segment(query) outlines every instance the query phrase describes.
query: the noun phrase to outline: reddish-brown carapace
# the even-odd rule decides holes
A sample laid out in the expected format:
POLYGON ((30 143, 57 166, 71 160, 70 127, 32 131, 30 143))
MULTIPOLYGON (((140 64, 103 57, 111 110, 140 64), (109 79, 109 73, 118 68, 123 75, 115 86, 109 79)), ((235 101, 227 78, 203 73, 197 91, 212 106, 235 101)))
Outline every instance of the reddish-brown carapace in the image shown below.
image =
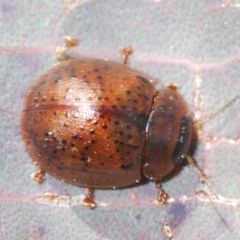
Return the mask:
POLYGON ((158 199, 161 203, 165 203, 168 197, 161 185, 161 179, 173 170, 176 164, 180 163, 187 154, 191 138, 192 128, 192 122, 185 102, 173 85, 159 90, 155 88, 156 81, 147 75, 131 68, 126 65, 127 59, 132 50, 129 46, 123 49, 123 63, 87 58, 71 58, 66 53, 67 49, 77 44, 75 39, 67 37, 63 46, 57 49, 56 58, 60 62, 41 75, 32 85, 27 92, 21 119, 21 132, 28 153, 41 170, 32 176, 40 182, 44 181, 44 172, 68 183, 88 188, 88 194, 84 201, 91 209, 96 206, 93 196, 93 188, 117 188, 137 184, 143 176, 155 182, 159 192, 158 199))

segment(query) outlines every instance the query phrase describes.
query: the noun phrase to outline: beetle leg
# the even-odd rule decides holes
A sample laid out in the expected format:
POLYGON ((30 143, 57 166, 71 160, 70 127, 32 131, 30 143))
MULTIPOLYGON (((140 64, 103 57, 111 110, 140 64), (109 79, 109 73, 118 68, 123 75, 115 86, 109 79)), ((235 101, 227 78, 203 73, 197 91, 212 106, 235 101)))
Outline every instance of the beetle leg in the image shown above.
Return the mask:
POLYGON ((54 58, 57 61, 63 61, 68 59, 71 58, 67 53, 67 50, 72 47, 77 46, 79 43, 77 39, 69 36, 67 36, 64 38, 64 42, 62 46, 58 46, 55 53, 54 58))
POLYGON ((38 171, 31 174, 32 180, 33 178, 36 182, 37 181, 38 184, 42 184, 45 179, 45 172, 43 170, 39 169, 38 171))
POLYGON ((126 46, 120 49, 120 53, 122 54, 122 59, 123 57, 122 63, 126 65, 129 57, 132 53, 133 51, 130 45, 126 45, 126 46))
POLYGON ((155 183, 156 185, 157 190, 158 188, 158 194, 157 201, 162 204, 167 204, 167 199, 168 201, 169 196, 165 191, 162 186, 162 185, 161 181, 156 181, 155 183))
POLYGON ((83 201, 83 205, 87 206, 89 209, 93 209, 96 208, 97 205, 94 199, 94 189, 92 188, 87 188, 87 190, 86 188, 87 194, 84 200, 83 201))

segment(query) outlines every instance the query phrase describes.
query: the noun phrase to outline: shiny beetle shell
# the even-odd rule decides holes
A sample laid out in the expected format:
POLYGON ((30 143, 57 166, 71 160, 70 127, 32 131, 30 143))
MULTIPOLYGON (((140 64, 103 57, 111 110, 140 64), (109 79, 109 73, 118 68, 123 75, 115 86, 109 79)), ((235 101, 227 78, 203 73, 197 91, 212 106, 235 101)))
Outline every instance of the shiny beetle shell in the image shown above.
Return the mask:
POLYGON ((78 58, 63 61, 49 69, 34 82, 27 93, 21 120, 21 129, 26 148, 32 159, 42 170, 59 179, 68 183, 89 188, 111 188, 128 186, 140 181, 143 175, 152 180, 159 181, 173 169, 187 154, 190 142, 192 125, 185 102, 172 85, 158 91, 150 77, 140 72, 120 63, 95 59, 78 58))

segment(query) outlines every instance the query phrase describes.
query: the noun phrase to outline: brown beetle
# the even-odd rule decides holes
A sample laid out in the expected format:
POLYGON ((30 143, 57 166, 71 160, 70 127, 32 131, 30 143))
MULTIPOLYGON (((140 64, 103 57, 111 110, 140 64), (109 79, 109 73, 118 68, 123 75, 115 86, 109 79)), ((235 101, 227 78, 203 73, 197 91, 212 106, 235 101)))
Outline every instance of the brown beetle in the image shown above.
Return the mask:
POLYGON ((77 40, 67 37, 63 46, 57 49, 56 57, 60 62, 41 75, 30 88, 26 96, 21 119, 21 132, 27 151, 40 170, 32 176, 40 183, 44 180, 44 172, 48 173, 56 178, 68 183, 88 188, 88 195, 83 202, 90 208, 95 208, 96 204, 93 197, 93 188, 116 188, 128 186, 138 183, 143 175, 155 182, 159 192, 158 197, 159 202, 166 203, 168 197, 162 188, 161 179, 172 171, 176 164, 180 163, 187 155, 192 133, 192 122, 185 102, 172 84, 160 91, 155 88, 155 81, 150 77, 125 65, 128 57, 131 53, 131 47, 123 48, 123 64, 104 60, 85 58, 70 58, 65 51, 70 47, 77 45, 77 40))

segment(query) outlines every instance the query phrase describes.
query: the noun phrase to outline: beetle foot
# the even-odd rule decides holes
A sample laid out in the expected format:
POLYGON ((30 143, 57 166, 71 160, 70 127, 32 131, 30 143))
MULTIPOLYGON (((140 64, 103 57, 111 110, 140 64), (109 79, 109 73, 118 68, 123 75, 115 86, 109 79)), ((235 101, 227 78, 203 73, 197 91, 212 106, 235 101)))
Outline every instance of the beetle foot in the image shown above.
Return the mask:
POLYGON ((169 196, 165 191, 162 186, 162 183, 160 181, 157 181, 155 182, 156 186, 157 190, 158 188, 158 194, 157 201, 161 204, 167 204, 169 197, 169 196))
POLYGON ((174 91, 177 91, 178 87, 176 84, 170 83, 171 84, 167 84, 166 87, 174 91))
POLYGON ((33 178, 36 182, 37 181, 38 184, 42 184, 44 182, 45 178, 45 172, 43 170, 39 169, 38 171, 31 174, 32 180, 33 178))
POLYGON ((159 191, 158 194, 157 201, 161 204, 167 204, 168 203, 169 195, 163 190, 161 191, 159 191))
POLYGON ((123 57, 122 63, 126 65, 129 57, 133 52, 133 51, 130 45, 126 45, 126 46, 120 49, 120 53, 122 54, 122 59, 123 57))
POLYGON ((87 195, 83 201, 83 205, 87 206, 89 209, 93 209, 97 207, 97 205, 94 199, 94 189, 90 188, 87 188, 87 195))
POLYGON ((72 47, 77 46, 79 42, 78 41, 77 39, 69 36, 67 36, 64 38, 64 42, 62 46, 58 46, 55 53, 54 58, 57 61, 63 61, 68 59, 71 58, 67 53, 67 50, 72 47))

